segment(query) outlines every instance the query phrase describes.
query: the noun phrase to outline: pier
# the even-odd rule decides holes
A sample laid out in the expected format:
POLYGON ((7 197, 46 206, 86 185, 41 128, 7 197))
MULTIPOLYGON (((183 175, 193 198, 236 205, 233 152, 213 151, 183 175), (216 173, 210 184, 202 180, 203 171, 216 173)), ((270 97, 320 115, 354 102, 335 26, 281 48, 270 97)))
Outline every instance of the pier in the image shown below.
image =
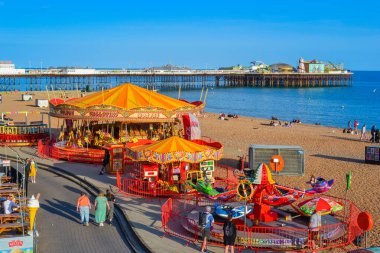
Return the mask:
POLYGON ((130 82, 150 89, 168 90, 181 88, 182 89, 195 89, 205 87, 247 87, 300 88, 323 87, 338 87, 351 86, 353 73, 348 72, 336 73, 324 73, 320 74, 310 73, 259 73, 240 71, 206 70, 170 71, 121 70, 98 70, 93 74, 72 74, 52 73, 47 70, 34 70, 24 74, 0 74, 0 91, 8 91, 23 90, 27 91, 54 90, 98 90, 105 89, 116 86, 122 83, 130 82))

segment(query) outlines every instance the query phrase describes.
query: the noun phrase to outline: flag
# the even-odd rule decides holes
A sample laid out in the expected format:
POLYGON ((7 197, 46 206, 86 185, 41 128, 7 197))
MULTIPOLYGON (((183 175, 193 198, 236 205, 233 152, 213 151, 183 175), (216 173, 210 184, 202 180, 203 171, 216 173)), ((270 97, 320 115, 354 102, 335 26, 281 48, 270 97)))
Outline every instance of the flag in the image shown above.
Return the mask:
POLYGON ((346 186, 346 190, 348 190, 352 187, 351 186, 352 173, 350 170, 346 175, 347 184, 346 186))

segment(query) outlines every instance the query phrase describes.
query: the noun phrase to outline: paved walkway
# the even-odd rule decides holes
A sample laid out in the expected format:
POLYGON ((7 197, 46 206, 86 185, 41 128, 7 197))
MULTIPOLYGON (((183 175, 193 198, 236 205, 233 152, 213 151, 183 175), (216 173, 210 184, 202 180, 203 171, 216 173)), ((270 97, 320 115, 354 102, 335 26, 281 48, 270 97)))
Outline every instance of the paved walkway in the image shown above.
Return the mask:
MULTIPOLYGON (((135 232, 153 252, 162 253, 160 252, 173 253, 194 253, 200 251, 199 245, 193 245, 185 246, 186 241, 172 237, 168 237, 160 238, 164 234, 161 228, 161 203, 158 201, 146 201, 146 199, 140 198, 131 198, 120 193, 116 195, 117 201, 123 209, 135 232)), ((85 179, 99 188, 104 190, 109 189, 109 185, 116 186, 116 177, 108 175, 98 175, 101 166, 99 165, 74 163, 70 162, 52 159, 42 159, 38 157, 35 159, 37 163, 41 163, 59 168, 75 174, 80 177, 85 179)), ((27 147, 16 148, 22 158, 29 157, 36 154, 36 149, 27 147)), ((208 247, 211 252, 220 253, 225 251, 223 249, 216 247, 208 247)), ((37 175, 37 184, 40 182, 39 173, 37 175)), ((15 156, 11 152, 7 151, 9 155, 15 156)), ((0 147, 0 152, 4 153, 2 149, 0 147)))
MULTIPOLYGON (((40 252, 69 252, 82 253, 86 252, 90 253, 117 252, 131 252, 128 247, 123 234, 116 223, 112 226, 106 225, 103 227, 99 227, 93 222, 94 218, 94 209, 92 209, 90 218, 91 222, 89 227, 85 227, 80 224, 79 213, 76 212, 76 201, 80 193, 78 185, 68 180, 45 171, 39 170, 36 184, 29 183, 29 195, 36 193, 41 193, 40 203, 40 207, 37 218, 37 228, 40 234, 38 246, 40 252)), ((92 204, 95 199, 91 199, 92 204)))

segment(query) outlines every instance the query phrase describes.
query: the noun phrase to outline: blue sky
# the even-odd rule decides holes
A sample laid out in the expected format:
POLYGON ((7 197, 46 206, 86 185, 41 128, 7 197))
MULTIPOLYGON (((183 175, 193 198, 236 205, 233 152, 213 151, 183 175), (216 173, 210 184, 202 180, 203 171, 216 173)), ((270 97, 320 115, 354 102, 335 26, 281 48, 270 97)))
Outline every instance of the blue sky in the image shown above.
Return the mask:
POLYGON ((248 65, 251 60, 261 60, 267 63, 285 62, 295 65, 298 58, 328 60, 337 63, 343 62, 348 69, 361 70, 380 70, 380 17, 379 13, 380 1, 254 1, 197 1, 108 1, 36 0, 32 1, 10 0, 0 0, 0 60, 13 60, 18 67, 40 67, 59 66, 118 67, 124 68, 157 66, 169 63, 176 65, 197 68, 214 68, 239 64, 248 65))

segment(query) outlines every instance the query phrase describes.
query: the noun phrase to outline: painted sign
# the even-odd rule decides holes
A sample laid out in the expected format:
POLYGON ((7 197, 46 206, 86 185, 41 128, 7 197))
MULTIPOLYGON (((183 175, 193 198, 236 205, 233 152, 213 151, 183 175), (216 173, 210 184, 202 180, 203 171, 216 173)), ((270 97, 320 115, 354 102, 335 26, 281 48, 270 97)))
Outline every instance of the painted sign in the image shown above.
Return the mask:
POLYGON ((22 237, 0 238, 0 252, 3 253, 33 253, 33 237, 31 236, 26 236, 22 237))
POLYGON ((309 66, 309 73, 324 73, 325 69, 325 65, 320 63, 310 63, 309 66))
POLYGON ((203 171, 214 171, 214 160, 207 160, 209 161, 204 161, 200 163, 200 170, 203 171))

